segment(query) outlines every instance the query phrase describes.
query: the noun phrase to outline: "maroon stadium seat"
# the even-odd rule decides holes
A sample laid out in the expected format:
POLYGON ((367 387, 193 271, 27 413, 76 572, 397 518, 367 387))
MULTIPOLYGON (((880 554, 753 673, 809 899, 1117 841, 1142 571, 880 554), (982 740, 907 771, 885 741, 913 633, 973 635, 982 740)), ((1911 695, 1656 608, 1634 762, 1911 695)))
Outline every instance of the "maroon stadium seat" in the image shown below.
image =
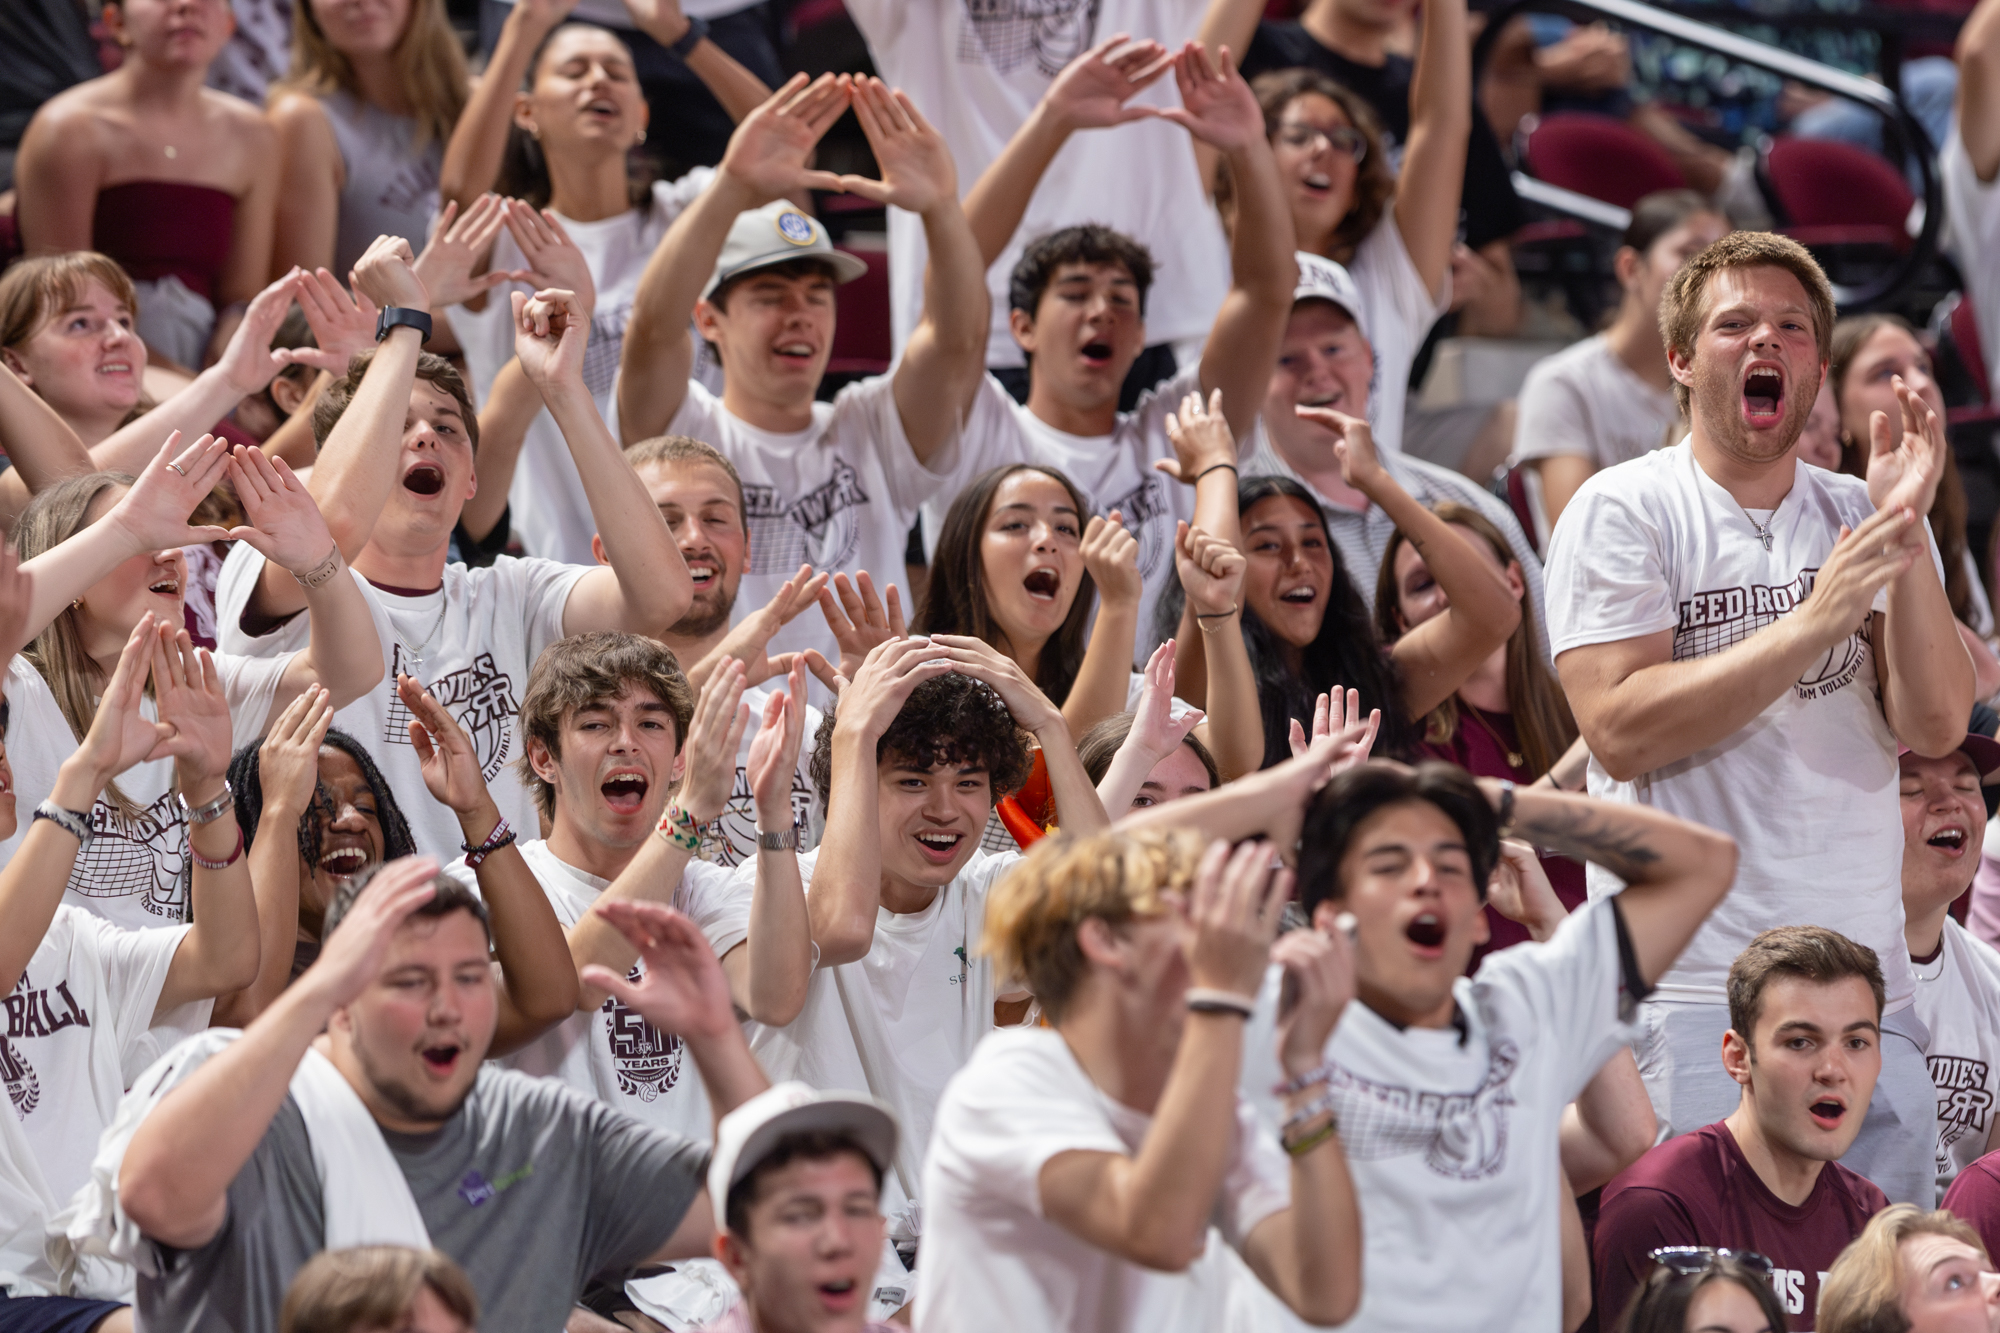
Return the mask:
POLYGON ((1545 115, 1524 130, 1522 159, 1529 173, 1537 179, 1628 209, 1646 195, 1661 190, 1687 187, 1684 176, 1663 148, 1622 121, 1602 115, 1563 112, 1545 115))

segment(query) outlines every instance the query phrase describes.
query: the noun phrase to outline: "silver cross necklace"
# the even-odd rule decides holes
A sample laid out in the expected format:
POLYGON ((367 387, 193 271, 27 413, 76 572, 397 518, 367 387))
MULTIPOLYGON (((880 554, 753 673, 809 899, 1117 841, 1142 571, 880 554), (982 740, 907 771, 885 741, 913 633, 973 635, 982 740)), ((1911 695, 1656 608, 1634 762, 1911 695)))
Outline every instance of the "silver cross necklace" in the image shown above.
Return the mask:
POLYGON ((400 626, 391 615, 392 626, 397 630, 398 641, 405 651, 406 674, 419 680, 426 653, 440 632, 448 611, 448 598, 444 598, 442 602, 437 620, 421 644, 412 648, 402 634, 400 626))
POLYGON ((1773 509, 1770 521, 1760 525, 1747 509, 1739 503, 1739 507, 1766 551, 1770 552, 1773 547, 1776 511, 1773 509))

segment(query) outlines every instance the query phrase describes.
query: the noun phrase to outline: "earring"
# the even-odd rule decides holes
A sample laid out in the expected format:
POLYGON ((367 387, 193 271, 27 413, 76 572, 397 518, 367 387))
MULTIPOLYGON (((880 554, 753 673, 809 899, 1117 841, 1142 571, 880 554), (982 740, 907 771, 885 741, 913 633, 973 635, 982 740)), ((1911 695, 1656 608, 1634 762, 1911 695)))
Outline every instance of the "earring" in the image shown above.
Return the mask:
POLYGON ((647 139, 647 134, 645 128, 640 128, 636 133, 634 142, 635 146, 644 144, 647 139))

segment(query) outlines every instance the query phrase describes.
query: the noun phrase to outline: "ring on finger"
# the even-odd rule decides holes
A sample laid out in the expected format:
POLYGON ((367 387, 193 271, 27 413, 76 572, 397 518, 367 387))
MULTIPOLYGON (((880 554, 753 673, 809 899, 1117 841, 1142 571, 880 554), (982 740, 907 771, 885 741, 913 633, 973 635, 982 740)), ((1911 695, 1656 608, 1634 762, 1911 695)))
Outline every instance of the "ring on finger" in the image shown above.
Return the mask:
POLYGON ((185 479, 187 475, 181 465, 176 461, 169 461, 166 465, 167 468, 182 476, 185 479))

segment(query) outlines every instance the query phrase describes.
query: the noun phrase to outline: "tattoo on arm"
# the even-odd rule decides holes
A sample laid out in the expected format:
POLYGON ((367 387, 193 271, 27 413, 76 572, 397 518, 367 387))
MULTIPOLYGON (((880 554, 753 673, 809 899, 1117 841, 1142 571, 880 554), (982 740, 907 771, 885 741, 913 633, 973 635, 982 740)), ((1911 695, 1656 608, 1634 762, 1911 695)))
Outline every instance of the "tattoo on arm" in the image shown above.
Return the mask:
POLYGON ((1641 830, 1620 826, 1620 822, 1597 811, 1577 808, 1567 804, 1558 809, 1519 817, 1515 823, 1515 833, 1534 845, 1601 865, 1627 881, 1644 879, 1648 869, 1663 859, 1641 830))

